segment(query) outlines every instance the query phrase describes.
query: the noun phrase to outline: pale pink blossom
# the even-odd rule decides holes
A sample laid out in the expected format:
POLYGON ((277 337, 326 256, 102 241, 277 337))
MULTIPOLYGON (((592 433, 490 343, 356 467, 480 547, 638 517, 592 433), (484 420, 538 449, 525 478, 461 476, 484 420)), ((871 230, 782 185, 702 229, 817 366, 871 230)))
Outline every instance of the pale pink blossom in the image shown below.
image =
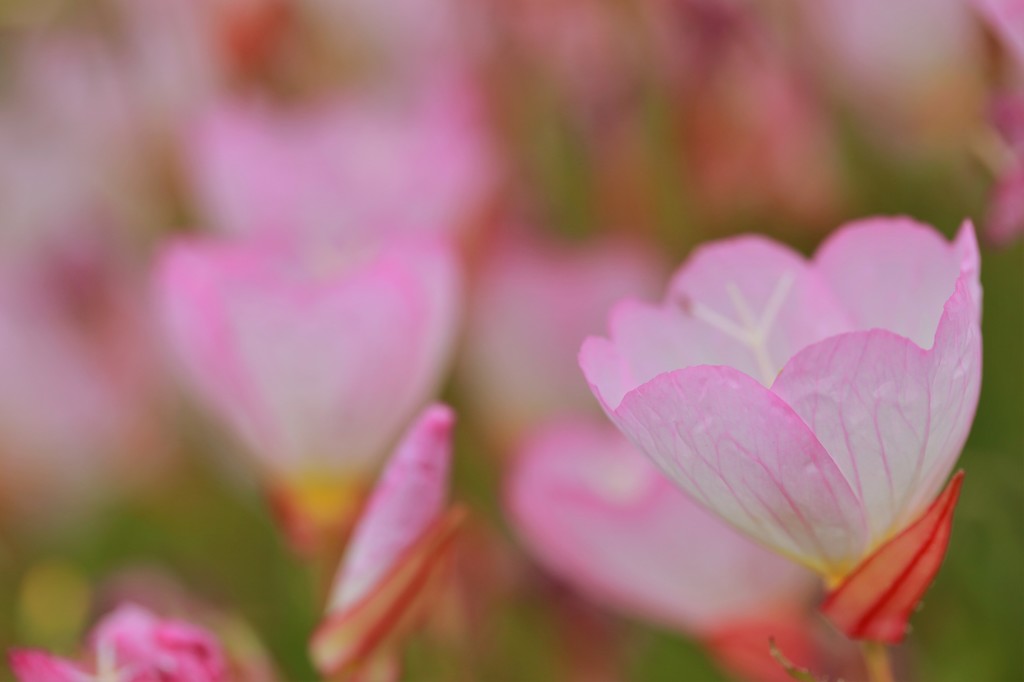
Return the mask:
POLYGON ((291 479, 321 475, 332 477, 365 476, 384 457, 408 419, 431 397, 441 379, 457 324, 459 278, 454 254, 447 242, 410 237, 355 251, 308 250, 299 244, 256 240, 225 242, 209 239, 186 239, 166 245, 155 274, 158 302, 168 341, 199 398, 243 440, 271 475, 291 479))
POLYGON ((92 631, 88 639, 88 653, 83 662, 70 661, 35 650, 13 650, 10 655, 11 668, 19 682, 89 682, 96 680, 119 682, 220 682, 228 680, 227 662, 216 639, 203 629, 186 622, 161 618, 138 606, 126 603, 106 616, 92 631))
POLYGON ((752 542, 687 498, 613 427, 588 419, 569 418, 539 430, 523 446, 507 487, 506 505, 523 540, 545 567, 599 601, 633 616, 672 627, 697 637, 709 637, 738 623, 802 610, 814 584, 813 574, 752 542))
POLYGON ((873 218, 844 226, 826 241, 811 260, 763 237, 742 237, 706 245, 696 251, 673 278, 664 303, 621 302, 610 315, 610 338, 588 338, 581 351, 581 366, 596 396, 616 425, 693 499, 767 546, 837 581, 921 514, 939 492, 966 441, 979 396, 981 359, 979 259, 973 228, 968 222, 951 245, 931 228, 904 218, 873 218))
POLYGON ((589 411, 597 407, 573 360, 583 339, 601 330, 608 310, 616 300, 626 296, 653 296, 666 269, 656 256, 638 244, 613 237, 574 247, 520 230, 508 230, 489 247, 471 291, 465 347, 461 355, 460 380, 470 394, 470 407, 503 442, 514 438, 523 430, 559 413, 589 411))
POLYGON ((325 675, 377 665, 393 666, 401 638, 421 617, 446 561, 461 513, 456 510, 446 513, 454 415, 449 407, 435 404, 426 409, 410 428, 387 465, 354 530, 350 544, 333 583, 324 619, 310 642, 314 664, 325 675))
POLYGON ((194 127, 187 144, 188 170, 204 216, 215 228, 232 233, 292 232, 310 238, 338 241, 361 241, 397 233, 454 233, 467 226, 481 207, 495 174, 477 104, 467 88, 453 84, 430 89, 409 99, 354 94, 290 109, 277 109, 252 100, 225 101, 210 110, 194 127))

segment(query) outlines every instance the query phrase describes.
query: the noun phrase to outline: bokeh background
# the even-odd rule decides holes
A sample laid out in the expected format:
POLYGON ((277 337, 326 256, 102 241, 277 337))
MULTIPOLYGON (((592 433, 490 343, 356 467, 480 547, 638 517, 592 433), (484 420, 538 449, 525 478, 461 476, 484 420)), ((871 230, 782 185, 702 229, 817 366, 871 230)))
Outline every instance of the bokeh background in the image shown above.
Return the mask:
MULTIPOLYGON (((196 151, 196 127, 226 102, 258 99, 265 115, 286 117, 324 99, 361 97, 368 91, 399 99, 451 67, 474 98, 489 157, 460 217, 470 292, 464 333, 443 397, 460 412, 453 497, 468 503, 475 517, 464 550, 480 579, 472 640, 453 652, 416 639, 408 656, 409 679, 557 680, 599 649, 622 680, 725 680, 701 649, 681 635, 593 607, 531 561, 502 513, 502 481, 520 423, 559 406, 502 404, 510 364, 531 359, 496 347, 528 329, 489 329, 488 314, 526 326, 542 323, 515 307, 544 308, 566 283, 551 275, 514 288, 517 305, 490 293, 488 279, 515 238, 566 255, 611 242, 652 254, 641 269, 657 295, 669 272, 699 242, 748 231, 769 234, 807 253, 844 220, 875 214, 908 214, 951 235, 966 217, 975 220, 983 242, 984 372, 980 410, 960 464, 967 473, 947 560, 896 658, 923 681, 1024 680, 1024 245, 1024 214, 1012 183, 1019 152, 1000 114, 1022 82, 1016 47, 985 4, 958 0, 432 0, 0 0, 0 650, 17 643, 70 652, 98 611, 126 594, 173 602, 192 599, 221 616, 287 680, 313 679, 305 642, 320 615, 316 572, 289 550, 232 437, 182 393, 151 318, 149 271, 158 245, 172 233, 217 231, 219 217, 204 196, 208 159, 196 151)), ((584 385, 570 356, 552 380, 584 385)), ((602 330, 597 314, 578 335, 602 330)))

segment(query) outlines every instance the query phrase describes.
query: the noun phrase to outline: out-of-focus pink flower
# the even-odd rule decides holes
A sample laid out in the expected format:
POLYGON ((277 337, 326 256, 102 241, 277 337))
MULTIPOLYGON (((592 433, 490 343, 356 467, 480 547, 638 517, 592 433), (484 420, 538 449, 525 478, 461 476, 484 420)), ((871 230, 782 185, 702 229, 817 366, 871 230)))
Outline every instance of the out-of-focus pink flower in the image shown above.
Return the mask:
POLYGON ((158 567, 139 564, 119 569, 96 586, 92 607, 99 613, 111 612, 119 605, 128 603, 154 613, 175 613, 180 620, 203 624, 218 641, 223 655, 230 663, 231 679, 247 682, 278 682, 281 678, 260 636, 238 612, 214 605, 192 592, 171 574, 158 567))
POLYGON ((1010 166, 1003 171, 990 195, 985 235, 994 245, 1007 245, 1018 239, 1024 230, 1024 161, 1016 158, 1010 166))
POLYGON ((89 637, 89 652, 84 663, 76 663, 35 650, 15 650, 10 653, 12 671, 20 682, 86 682, 97 679, 121 682, 218 682, 229 679, 227 665, 217 640, 204 630, 189 623, 168 619, 162 619, 139 607, 128 604, 107 615, 93 630, 89 637))
POLYGON ((640 79, 640 44, 619 11, 623 8, 589 0, 516 0, 493 2, 489 6, 491 27, 506 39, 494 41, 503 48, 494 58, 504 60, 509 43, 518 47, 526 61, 541 70, 537 77, 551 79, 572 104, 592 115, 621 99, 640 79))
POLYGON ((252 101, 223 102, 197 124, 189 141, 189 171, 207 221, 224 231, 240 233, 291 231, 312 238, 357 241, 401 232, 455 232, 467 225, 481 206, 495 175, 481 123, 470 93, 462 87, 443 87, 406 102, 353 96, 295 111, 273 111, 252 101))
POLYGON ((776 55, 754 53, 748 60, 733 61, 722 68, 713 82, 705 84, 704 95, 692 103, 692 119, 686 132, 697 185, 696 198, 714 214, 749 214, 765 206, 781 208, 796 217, 811 221, 828 214, 839 202, 840 184, 838 151, 825 115, 823 104, 796 71, 776 55))
POLYGON ((477 47, 471 38, 478 35, 474 3, 459 0, 348 0, 339 3, 335 0, 301 0, 307 14, 317 19, 312 31, 321 31, 342 54, 352 71, 373 81, 406 84, 418 82, 432 77, 438 72, 467 64, 477 47))
POLYGON ((1019 62, 1024 63, 1024 3, 1019 0, 973 0, 972 3, 974 7, 989 23, 996 31, 1008 48, 1013 51, 1015 59, 1019 62))
POLYGON ((410 237, 358 251, 305 250, 303 246, 272 241, 226 242, 195 240, 172 243, 163 252, 156 274, 160 310, 168 339, 198 396, 243 439, 274 481, 286 487, 335 483, 342 487, 356 485, 376 468, 408 419, 436 390, 448 357, 458 321, 459 278, 454 255, 446 241, 410 237))
POLYGON ((929 143, 944 143, 961 138, 973 125, 984 94, 979 76, 982 66, 982 44, 967 3, 962 0, 862 0, 858 2, 839 0, 808 0, 800 3, 807 28, 805 34, 813 39, 813 64, 821 69, 821 77, 851 106, 870 122, 876 123, 879 132, 897 131, 901 134, 890 138, 896 141, 926 137, 929 143))
MULTIPOLYGON (((812 261, 764 238, 742 237, 701 247, 675 275, 664 304, 622 302, 611 312, 611 338, 589 338, 579 358, 592 389, 618 427, 695 500, 767 546, 818 571, 834 584, 856 573, 854 569, 915 521, 939 492, 966 440, 979 396, 981 359, 979 259, 972 225, 966 223, 953 245, 945 242, 931 228, 903 218, 875 218, 844 226, 823 244, 812 261)), ((927 586, 934 572, 918 578, 927 586)))
POLYGON ((4 228, 0 233, 0 260, 31 258, 45 245, 79 231, 82 223, 99 217, 113 226, 120 224, 116 219, 130 215, 138 219, 143 185, 142 174, 132 160, 131 142, 138 148, 135 124, 127 93, 113 70, 113 61, 94 36, 58 33, 21 45, 12 57, 11 91, 0 107, 0 195, 5 199, 4 228))
POLYGON ((996 178, 989 200, 988 214, 986 218, 984 235, 993 245, 1002 246, 1010 244, 1024 232, 1024 97, 1020 94, 1003 94, 995 97, 991 109, 991 120, 997 134, 984 140, 990 143, 982 152, 984 160, 988 162, 996 178))
POLYGON ((840 202, 840 166, 837 146, 823 98, 789 44, 773 33, 765 8, 726 0, 645 0, 641 5, 660 57, 659 68, 672 83, 674 96, 680 111, 680 138, 686 147, 680 152, 693 185, 692 200, 711 217, 741 218, 767 208, 815 225, 840 202))
POLYGON ((15 650, 9 653, 9 662, 13 673, 19 682, 93 682, 93 677, 84 670, 70 661, 54 656, 42 651, 30 650, 15 650))
POLYGON ((144 278, 115 243, 97 233, 87 223, 78 223, 79 230, 65 232, 59 244, 35 244, 35 252, 0 261, 0 394, 0 462, 5 473, 0 484, 0 497, 11 506, 6 510, 40 521, 59 520, 70 508, 95 499, 98 492, 111 490, 152 468, 154 449, 142 446, 146 433, 156 422, 151 413, 157 398, 157 366, 151 327, 138 292, 144 278), (124 466, 129 455, 132 467, 124 466))
POLYGON ((564 411, 590 411, 597 407, 573 360, 583 339, 600 330, 611 304, 626 296, 652 296, 660 285, 662 273, 666 271, 655 255, 626 240, 608 239, 573 248, 519 231, 509 231, 496 241, 486 254, 471 294, 467 333, 460 376, 471 396, 472 407, 504 443, 517 437, 523 429, 564 411))
MULTIPOLYGON (((753 543, 688 499, 613 427, 588 420, 569 419, 543 429, 524 445, 508 486, 507 505, 521 535, 545 566, 595 599, 636 617, 677 628, 710 646, 755 623, 780 622, 778 635, 791 633, 791 622, 805 609, 814 578, 811 573, 753 543)), ((761 679, 784 678, 784 672, 769 656, 767 644, 770 627, 762 639, 761 679)), ((795 650, 789 639, 779 646, 808 665, 808 640, 795 650)))
POLYGON ((116 0, 117 42, 108 49, 112 70, 129 97, 133 112, 133 124, 144 132, 150 145, 167 144, 170 136, 176 136, 191 117, 214 100, 229 82, 258 70, 274 51, 289 26, 287 0, 116 0))
POLYGON ((426 409, 410 429, 387 466, 354 531, 352 540, 332 587, 325 618, 311 639, 311 655, 316 666, 325 677, 367 668, 396 670, 399 642, 421 618, 438 586, 451 551, 455 533, 464 513, 457 508, 445 513, 448 484, 454 414, 447 406, 434 405, 426 409))

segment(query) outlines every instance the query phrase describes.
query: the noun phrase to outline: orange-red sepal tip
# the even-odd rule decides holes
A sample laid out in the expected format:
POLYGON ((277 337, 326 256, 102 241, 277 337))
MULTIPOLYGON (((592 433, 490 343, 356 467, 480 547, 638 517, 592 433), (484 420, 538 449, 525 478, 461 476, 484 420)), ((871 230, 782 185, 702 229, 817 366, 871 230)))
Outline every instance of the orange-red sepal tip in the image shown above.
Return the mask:
POLYGON ((346 609, 329 614, 313 634, 310 643, 311 659, 323 676, 355 679, 381 661, 381 655, 391 656, 401 640, 422 616, 444 573, 452 550, 457 531, 466 518, 466 510, 458 505, 439 518, 366 595, 346 609))
POLYGON ((962 470, 955 474, 946 488, 918 520, 879 548, 829 593, 821 608, 822 612, 845 634, 852 639, 876 641, 891 644, 899 643, 905 635, 910 615, 932 582, 944 558, 950 537, 953 512, 959 497, 963 476, 962 470))

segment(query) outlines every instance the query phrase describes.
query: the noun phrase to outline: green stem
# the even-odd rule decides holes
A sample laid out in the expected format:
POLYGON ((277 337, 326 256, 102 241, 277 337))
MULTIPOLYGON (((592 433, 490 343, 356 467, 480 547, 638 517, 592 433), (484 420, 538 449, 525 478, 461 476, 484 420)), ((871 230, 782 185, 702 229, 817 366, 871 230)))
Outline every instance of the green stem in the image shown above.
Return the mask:
POLYGON ((864 642, 862 645, 862 651, 870 682, 895 682, 894 678, 888 652, 884 644, 877 642, 864 642))

